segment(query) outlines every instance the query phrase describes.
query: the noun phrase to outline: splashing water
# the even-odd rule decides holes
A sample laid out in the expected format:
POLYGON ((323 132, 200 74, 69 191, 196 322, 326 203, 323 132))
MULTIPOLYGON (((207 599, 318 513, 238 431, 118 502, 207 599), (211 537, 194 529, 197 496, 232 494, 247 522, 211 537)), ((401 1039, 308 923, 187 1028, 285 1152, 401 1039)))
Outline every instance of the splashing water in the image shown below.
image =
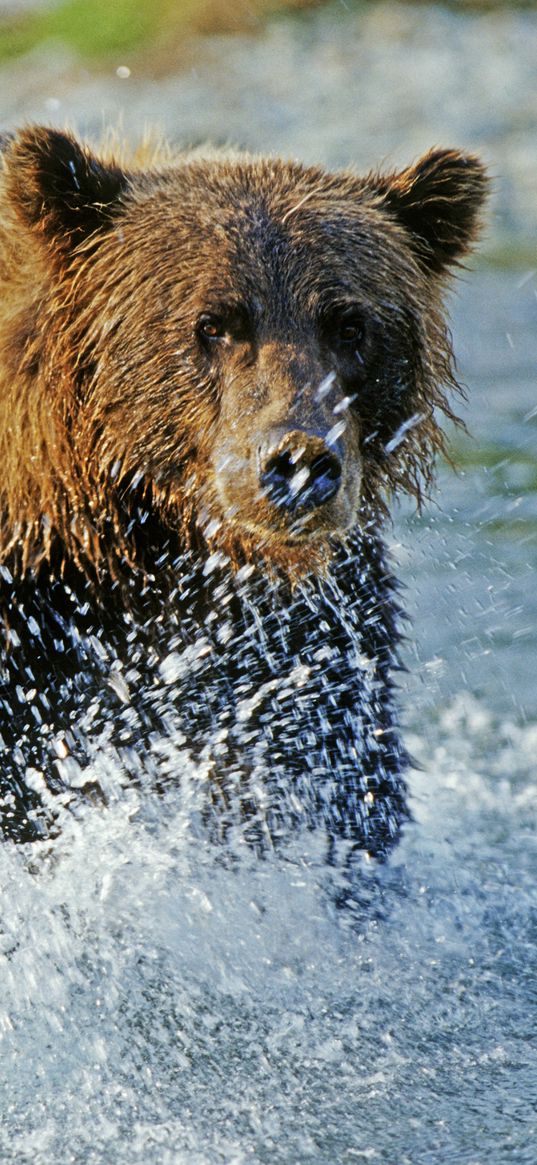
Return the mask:
POLYGON ((88 807, 53 845, 35 846, 32 858, 7 845, 0 853, 2 884, 10 908, 3 927, 1 1082, 3 1095, 2 1159, 24 1162, 83 1161, 154 1162, 390 1160, 415 1164, 417 1145, 425 1161, 509 1159, 534 1137, 537 1060, 528 1027, 528 997, 533 998, 537 938, 534 883, 537 793, 523 783, 522 758, 533 760, 536 731, 507 725, 495 753, 496 788, 477 760, 481 743, 494 729, 485 709, 456 701, 439 723, 436 756, 414 787, 417 819, 388 869, 364 876, 362 904, 336 909, 337 874, 325 867, 315 843, 259 860, 244 854, 230 862, 191 835, 183 801, 171 794, 145 819, 135 798, 102 812, 88 807), (453 759, 452 745, 464 722, 466 742, 453 759), (506 776, 517 757, 516 777, 506 776), (483 1156, 467 1156, 473 1144, 483 1156))
MULTIPOLYGON (((200 827, 200 771, 171 729, 157 763, 181 768, 181 784, 156 796, 141 782, 126 787, 112 748, 91 761, 96 782, 121 791, 106 806, 86 804, 64 814, 62 833, 55 841, 0 848, 3 911, 0 939, 0 1160, 17 1164, 218 1165, 363 1162, 385 1165, 535 1165, 537 1062, 535 1020, 537 805, 537 701, 533 683, 536 621, 534 592, 524 593, 529 567, 536 564, 535 490, 514 485, 529 440, 534 377, 526 373, 535 340, 531 282, 515 295, 508 277, 483 276, 479 303, 496 294, 515 344, 503 352, 494 315, 476 350, 474 433, 494 425, 495 466, 507 458, 513 472, 466 460, 465 479, 443 478, 443 508, 416 525, 397 552, 411 588, 407 600, 420 648, 403 693, 408 748, 423 767, 411 775, 413 821, 387 865, 362 864, 351 895, 339 869, 326 865, 324 843, 315 833, 302 834, 259 857, 248 845, 213 845, 200 827), (514 493, 523 500, 511 516, 506 512, 514 493), (506 385, 511 377, 511 405, 506 416, 506 385)), ((466 301, 459 323, 459 350, 476 348, 477 322, 466 301)), ((175 683, 183 660, 171 650, 164 666, 163 685, 175 683)), ((239 722, 248 730, 248 696, 239 722)))

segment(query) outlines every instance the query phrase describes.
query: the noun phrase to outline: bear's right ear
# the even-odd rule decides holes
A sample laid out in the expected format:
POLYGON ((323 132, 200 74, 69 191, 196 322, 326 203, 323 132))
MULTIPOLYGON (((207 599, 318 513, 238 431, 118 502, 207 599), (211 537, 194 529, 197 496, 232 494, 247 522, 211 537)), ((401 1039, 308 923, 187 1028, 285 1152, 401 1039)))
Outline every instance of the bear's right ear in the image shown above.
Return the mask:
POLYGON ((8 138, 3 155, 6 191, 17 216, 27 225, 40 232, 53 249, 64 254, 95 232, 107 228, 120 208, 122 195, 129 187, 129 177, 117 166, 103 163, 69 134, 44 127, 32 127, 8 138))

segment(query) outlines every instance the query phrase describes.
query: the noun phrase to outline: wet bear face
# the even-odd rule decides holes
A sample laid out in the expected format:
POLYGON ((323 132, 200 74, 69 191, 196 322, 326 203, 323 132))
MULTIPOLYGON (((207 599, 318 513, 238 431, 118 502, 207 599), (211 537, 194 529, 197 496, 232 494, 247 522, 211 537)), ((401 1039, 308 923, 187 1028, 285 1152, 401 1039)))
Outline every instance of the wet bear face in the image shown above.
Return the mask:
POLYGON ((50 272, 49 330, 42 338, 41 366, 51 367, 51 408, 61 411, 73 476, 93 499, 94 525, 105 515, 116 524, 130 521, 128 499, 135 490, 172 530, 199 531, 212 547, 311 567, 317 553, 377 508, 386 492, 401 487, 418 494, 420 474, 430 476, 433 452, 442 444, 434 409, 445 406, 444 387, 451 379, 450 351, 439 299, 446 274, 472 242, 485 186, 484 170, 474 158, 451 151, 434 151, 402 173, 361 177, 282 162, 237 156, 184 157, 164 168, 146 172, 99 159, 67 135, 40 129, 25 131, 7 148, 7 189, 19 220, 38 240, 50 272))

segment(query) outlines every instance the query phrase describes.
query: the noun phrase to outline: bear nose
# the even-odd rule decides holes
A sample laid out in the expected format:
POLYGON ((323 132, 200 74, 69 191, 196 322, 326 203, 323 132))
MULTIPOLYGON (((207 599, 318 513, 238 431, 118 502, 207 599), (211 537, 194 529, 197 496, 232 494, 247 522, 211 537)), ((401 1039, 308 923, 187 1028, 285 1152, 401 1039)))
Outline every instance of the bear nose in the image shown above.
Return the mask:
POLYGON ((338 456, 319 437, 311 437, 304 433, 294 433, 291 441, 288 436, 276 450, 267 456, 260 473, 260 481, 264 491, 272 503, 287 510, 305 512, 310 511, 325 503, 337 493, 341 485, 342 467, 338 456))

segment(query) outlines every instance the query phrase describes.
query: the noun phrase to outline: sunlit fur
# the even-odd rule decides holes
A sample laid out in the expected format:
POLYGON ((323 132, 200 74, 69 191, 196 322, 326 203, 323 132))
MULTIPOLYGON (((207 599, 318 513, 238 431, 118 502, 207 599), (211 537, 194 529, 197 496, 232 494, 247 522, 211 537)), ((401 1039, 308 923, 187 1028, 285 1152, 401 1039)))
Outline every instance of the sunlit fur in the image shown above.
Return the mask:
MULTIPOLYGON (((326 562, 333 530, 320 518, 305 546, 289 539, 280 515, 264 513, 259 537, 219 505, 212 458, 225 384, 200 356, 193 323, 214 295, 259 300, 268 338, 275 335, 296 348, 312 342, 304 324, 329 297, 358 299, 373 318, 381 355, 375 357, 372 379, 352 410, 359 430, 362 489, 356 520, 382 512, 392 491, 406 490, 418 499, 432 481, 435 454, 444 447, 437 410, 452 415, 446 394, 454 385, 451 351, 441 308, 442 277, 473 240, 485 181, 479 162, 448 151, 435 153, 401 174, 357 176, 244 156, 175 157, 164 146, 149 156, 149 171, 139 156, 105 148, 100 160, 119 174, 119 192, 110 213, 92 217, 89 237, 70 236, 59 193, 48 208, 37 187, 46 180, 47 131, 28 130, 6 150, 0 258, 4 291, 1 315, 0 455, 3 463, 1 556, 24 572, 65 554, 91 572, 118 571, 139 554, 131 520, 141 499, 183 543, 206 538, 210 549, 222 548, 240 563, 255 553, 292 570, 326 562), (418 234, 420 207, 428 213, 437 193, 435 236, 423 238, 418 234), (391 438, 408 418, 416 418, 390 453, 385 452, 391 438), (285 252, 267 278, 267 247, 285 252)), ((281 370, 275 367, 272 392, 282 395, 281 370)), ((267 511, 266 499, 250 496, 251 505, 267 511)), ((310 360, 310 375, 321 374, 321 361, 310 360)), ((336 379, 333 402, 343 393, 336 379)))
POLYGON ((5 140, 0 189, 0 457, 3 471, 0 487, 0 820, 9 837, 29 841, 56 827, 59 808, 102 780, 102 755, 109 756, 118 780, 158 789, 181 778, 187 755, 217 812, 218 830, 246 822, 247 841, 276 843, 292 828, 323 829, 330 840, 385 857, 408 816, 404 750, 393 697, 400 614, 383 546, 382 525, 392 493, 407 491, 419 502, 433 478, 435 455, 444 448, 438 413, 451 414, 448 394, 456 385, 442 302, 445 277, 473 243, 485 189, 485 173, 476 158, 436 149, 402 173, 359 176, 238 154, 176 154, 163 145, 130 153, 124 145, 107 145, 95 153, 61 132, 35 127, 5 140))

